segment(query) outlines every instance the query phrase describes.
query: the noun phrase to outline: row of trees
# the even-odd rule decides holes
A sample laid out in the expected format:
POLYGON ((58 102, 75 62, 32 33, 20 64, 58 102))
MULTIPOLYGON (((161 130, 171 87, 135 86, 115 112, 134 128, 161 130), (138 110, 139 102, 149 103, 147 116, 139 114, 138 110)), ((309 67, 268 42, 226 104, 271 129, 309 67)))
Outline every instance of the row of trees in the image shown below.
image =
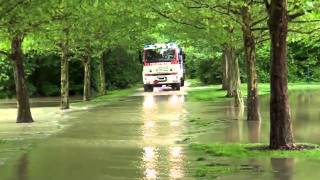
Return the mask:
POLYGON ((146 25, 142 23, 143 18, 138 18, 141 12, 133 12, 132 10, 136 4, 132 3, 114 1, 110 1, 75 0, 71 1, 63 0, 49 0, 44 2, 41 0, 20 0, 6 1, 2 0, 1 3, 0 15, 1 55, 5 56, 11 61, 13 66, 18 108, 17 123, 34 122, 30 110, 29 99, 25 76, 23 59, 26 52, 33 51, 44 53, 55 53, 60 54, 61 64, 61 109, 69 109, 69 63, 70 59, 76 57, 82 61, 83 65, 84 77, 83 98, 85 101, 90 100, 91 92, 91 81, 90 83, 92 57, 100 60, 99 64, 100 76, 100 95, 106 94, 106 85, 103 54, 113 47, 122 44, 133 51, 136 51, 141 46, 143 39, 141 33, 146 33, 140 29, 146 25))
POLYGON ((210 48, 215 49, 218 45, 223 53, 222 68, 223 89, 227 90, 227 96, 235 96, 236 106, 242 107, 240 89, 240 84, 239 67, 237 57, 237 51, 243 52, 245 57, 247 84, 247 121, 260 121, 258 90, 257 63, 257 47, 269 43, 270 45, 270 65, 271 69, 270 74, 271 86, 270 119, 271 128, 270 131, 270 148, 274 149, 287 148, 289 149, 294 148, 294 144, 287 91, 287 41, 295 41, 298 39, 301 41, 307 41, 311 39, 306 36, 317 37, 319 26, 314 22, 319 22, 319 3, 311 0, 257 0, 243 0, 239 1, 233 0, 206 0, 202 1, 194 0, 184 0, 171 3, 169 1, 161 6, 154 6, 150 5, 155 13, 183 27, 189 27, 188 34, 194 34, 194 31, 198 32, 199 36, 194 37, 198 41, 207 41, 206 45, 210 48), (301 30, 301 26, 308 27, 301 30))
POLYGON ((69 64, 70 58, 75 57, 81 59, 84 69, 84 100, 90 100, 91 74, 91 64, 93 57, 99 58, 100 84, 100 95, 106 94, 105 74, 103 53, 107 52, 112 47, 118 44, 124 44, 133 51, 138 51, 143 43, 154 39, 162 41, 170 41, 177 40, 190 49, 200 49, 202 53, 214 53, 212 49, 220 49, 223 58, 222 62, 223 86, 229 96, 235 97, 237 107, 244 107, 240 87, 240 76, 238 54, 243 51, 245 59, 248 92, 247 93, 247 121, 260 121, 258 94, 257 59, 257 46, 270 42, 271 75, 271 99, 270 110, 271 118, 270 147, 274 149, 283 148, 294 148, 289 107, 287 97, 287 66, 286 62, 287 32, 297 33, 288 39, 293 40, 303 40, 307 39, 305 35, 318 35, 314 23, 319 21, 319 3, 312 0, 289 0, 289 6, 287 0, 183 0, 179 1, 161 0, 150 1, 146 0, 120 1, 80 0, 49 0, 45 2, 38 0, 19 0, 7 1, 1 0, 0 19, 0 27, 1 39, 0 52, 11 60, 14 72, 18 105, 18 113, 17 122, 33 122, 29 102, 24 73, 23 60, 25 51, 34 50, 46 53, 54 52, 61 55, 61 109, 69 109, 69 64), (305 30, 301 30, 302 25, 309 28, 305 30))

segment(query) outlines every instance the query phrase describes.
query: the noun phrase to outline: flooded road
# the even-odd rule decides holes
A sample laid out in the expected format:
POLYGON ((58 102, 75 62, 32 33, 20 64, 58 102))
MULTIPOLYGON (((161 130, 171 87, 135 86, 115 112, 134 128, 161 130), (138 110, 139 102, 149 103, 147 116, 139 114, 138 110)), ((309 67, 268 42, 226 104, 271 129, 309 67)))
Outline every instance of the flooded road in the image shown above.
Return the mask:
POLYGON ((82 180, 95 179, 93 180, 106 179, 183 179, 189 176, 187 168, 187 162, 185 152, 185 146, 175 143, 184 139, 186 130, 186 111, 184 105, 184 92, 170 91, 147 93, 140 93, 123 101, 114 104, 88 110, 84 112, 74 112, 67 114, 71 117, 74 124, 63 131, 63 132, 51 137, 24 155, 14 164, 10 166, 0 167, 0 175, 6 179, 33 180, 51 180, 64 179, 69 180, 73 179, 82 180))
MULTIPOLYGON (((187 142, 205 143, 226 142, 268 142, 269 123, 268 106, 268 97, 261 98, 262 123, 249 122, 245 121, 246 115, 234 109, 231 102, 190 102, 184 90, 179 91, 169 91, 156 89, 154 93, 144 93, 140 92, 131 97, 117 103, 83 111, 51 115, 70 120, 72 124, 59 133, 50 137, 39 143, 29 151, 25 153, 16 161, 0 167, 0 179, 17 180, 77 180, 134 179, 195 179, 191 163, 197 157, 190 157, 187 150, 187 142)), ((222 160, 230 163, 255 165, 256 169, 237 173, 226 176, 219 176, 219 179, 314 179, 320 176, 320 159, 282 158, 236 159, 229 158, 222 160)), ((307 142, 320 144, 319 134, 320 120, 320 112, 318 106, 320 102, 320 92, 307 92, 291 93, 292 115, 294 122, 295 138, 297 142, 307 142)))

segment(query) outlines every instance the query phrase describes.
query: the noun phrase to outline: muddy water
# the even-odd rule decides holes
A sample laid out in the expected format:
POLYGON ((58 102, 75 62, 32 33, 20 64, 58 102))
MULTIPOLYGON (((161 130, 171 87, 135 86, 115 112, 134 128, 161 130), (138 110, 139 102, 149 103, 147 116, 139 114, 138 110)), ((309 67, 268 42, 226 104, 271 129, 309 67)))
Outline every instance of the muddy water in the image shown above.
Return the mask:
MULTIPOLYGON (((114 179, 192 179, 193 171, 189 163, 197 157, 190 157, 184 144, 190 141, 203 143, 226 142, 268 142, 268 97, 262 97, 261 106, 263 120, 261 123, 245 122, 245 114, 233 108, 231 102, 188 102, 188 97, 184 95, 184 91, 178 92, 157 90, 153 93, 141 93, 115 104, 88 110, 84 112, 75 112, 67 113, 66 116, 71 119, 73 125, 68 127, 62 132, 49 138, 21 156, 17 161, 0 167, 1 179, 36 180, 84 180, 91 179, 95 180, 114 179)), ((254 166, 254 169, 249 170, 227 176, 221 176, 220 179, 314 179, 319 176, 320 159, 296 159, 262 158, 260 159, 224 159, 227 163, 254 166)), ((320 112, 317 107, 320 103, 320 92, 299 92, 290 95, 292 107, 296 140, 302 142, 320 143, 318 127, 320 127, 320 112)))

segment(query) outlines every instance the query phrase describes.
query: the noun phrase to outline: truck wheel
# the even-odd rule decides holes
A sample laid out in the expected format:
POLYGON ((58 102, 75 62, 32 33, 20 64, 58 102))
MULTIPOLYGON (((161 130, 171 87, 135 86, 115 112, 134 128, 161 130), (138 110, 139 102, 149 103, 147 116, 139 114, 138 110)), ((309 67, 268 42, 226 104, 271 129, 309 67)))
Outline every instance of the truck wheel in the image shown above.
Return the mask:
POLYGON ((180 83, 176 83, 178 84, 173 84, 172 87, 173 90, 180 90, 180 83))
POLYGON ((144 92, 148 92, 148 85, 144 85, 144 92))
POLYGON ((151 85, 144 85, 144 92, 153 92, 153 86, 151 85))
POLYGON ((180 87, 181 87, 180 83, 175 86, 177 88, 174 88, 178 91, 180 91, 180 87))
POLYGON ((181 87, 184 87, 184 82, 185 82, 183 77, 181 80, 181 87))

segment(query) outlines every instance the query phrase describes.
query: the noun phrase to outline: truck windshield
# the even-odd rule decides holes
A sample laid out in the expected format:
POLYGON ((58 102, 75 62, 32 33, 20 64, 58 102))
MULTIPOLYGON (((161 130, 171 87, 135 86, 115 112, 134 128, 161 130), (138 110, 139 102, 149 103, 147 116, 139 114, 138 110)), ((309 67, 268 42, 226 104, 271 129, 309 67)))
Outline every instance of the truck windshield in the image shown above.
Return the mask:
POLYGON ((146 50, 146 58, 147 62, 164 62, 173 61, 171 60, 175 59, 175 50, 173 49, 148 49, 150 50, 146 50))

